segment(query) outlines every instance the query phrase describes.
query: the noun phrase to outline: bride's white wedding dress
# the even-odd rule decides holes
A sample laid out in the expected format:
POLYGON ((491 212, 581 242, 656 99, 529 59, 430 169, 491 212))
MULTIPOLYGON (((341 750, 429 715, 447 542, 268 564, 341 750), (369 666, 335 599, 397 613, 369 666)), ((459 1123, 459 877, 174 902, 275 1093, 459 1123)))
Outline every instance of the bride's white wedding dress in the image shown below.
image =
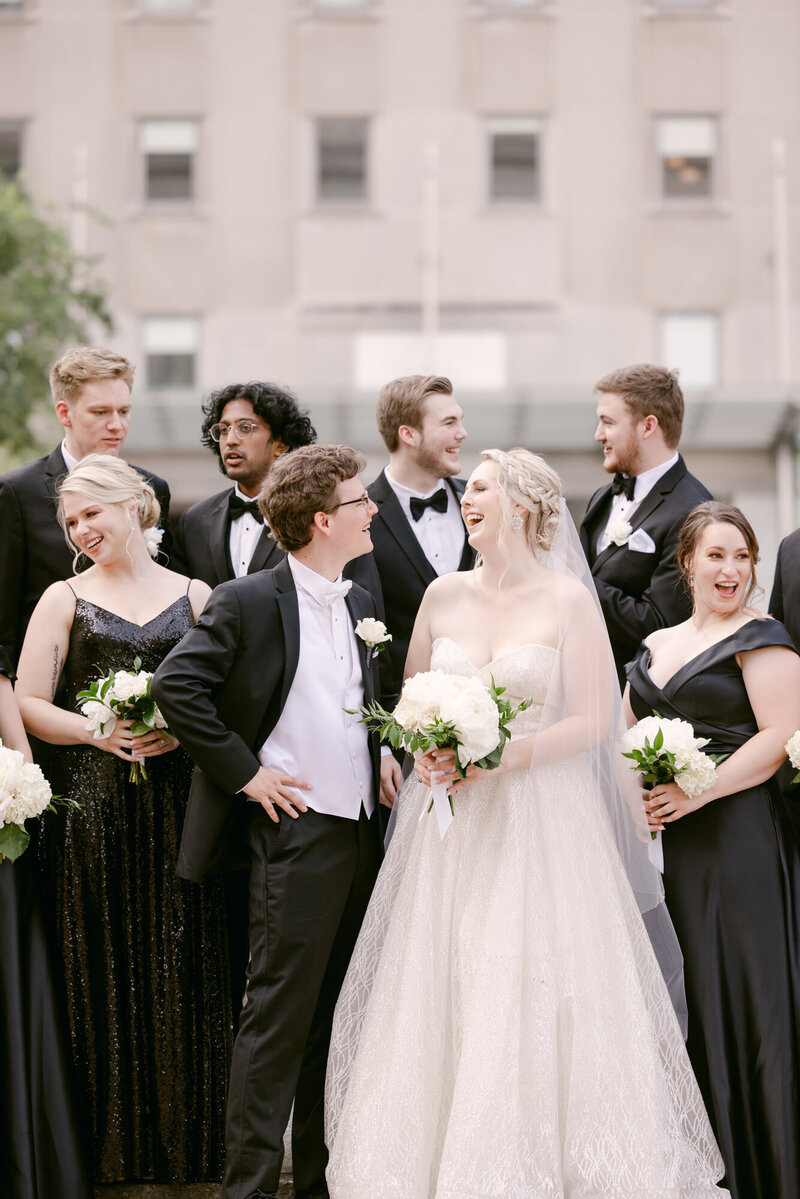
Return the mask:
MULTIPOLYGON (((426 789, 413 778, 403 791, 395 830, 339 1000, 329 1060, 326 1101, 331 1199, 709 1199, 727 1194, 714 1186, 723 1169, 671 1005, 617 852, 605 808, 581 758, 537 770, 497 773, 457 791, 454 823, 441 841, 426 789)), ((515 738, 535 731, 557 656, 552 647, 529 645, 504 655, 479 671, 455 642, 441 637, 434 644, 431 668, 496 680, 514 701, 531 695, 535 703, 513 723, 515 738)))

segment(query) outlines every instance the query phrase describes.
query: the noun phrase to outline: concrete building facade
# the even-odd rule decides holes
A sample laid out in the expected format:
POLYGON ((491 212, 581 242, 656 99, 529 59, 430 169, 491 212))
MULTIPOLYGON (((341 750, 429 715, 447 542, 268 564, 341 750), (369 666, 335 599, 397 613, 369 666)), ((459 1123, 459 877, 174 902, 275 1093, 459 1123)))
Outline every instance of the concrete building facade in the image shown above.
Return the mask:
POLYGON ((719 495, 739 501, 755 518, 769 557, 781 522, 792 522, 795 346, 800 332, 800 7, 795 0, 143 0, 0 0, 0 170, 21 167, 32 194, 64 212, 76 248, 99 257, 117 323, 113 343, 140 364, 132 445, 137 457, 173 479, 178 500, 186 503, 218 485, 218 475, 198 441, 201 393, 237 378, 264 377, 290 384, 310 407, 322 438, 350 440, 381 461, 372 412, 377 386, 392 375, 431 370, 451 375, 468 414, 472 446, 521 443, 545 452, 562 472, 577 510, 603 478, 595 447, 592 384, 611 367, 642 359, 679 367, 690 402, 684 444, 691 468, 719 495))

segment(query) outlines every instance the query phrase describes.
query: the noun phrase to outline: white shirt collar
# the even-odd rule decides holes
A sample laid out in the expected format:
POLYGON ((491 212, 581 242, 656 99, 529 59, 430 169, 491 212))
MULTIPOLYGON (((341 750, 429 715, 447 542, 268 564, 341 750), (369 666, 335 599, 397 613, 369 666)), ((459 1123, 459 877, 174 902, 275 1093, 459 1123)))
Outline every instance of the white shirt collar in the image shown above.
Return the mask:
POLYGON ((342 582, 341 573, 337 580, 332 581, 307 566, 299 560, 290 552, 286 557, 296 585, 300 588, 321 606, 328 604, 332 588, 340 586, 342 582))
POLYGON ((389 472, 388 468, 385 468, 385 476, 398 498, 407 497, 409 500, 411 497, 425 499, 433 495, 443 487, 446 489, 445 479, 439 479, 433 487, 427 492, 421 492, 409 488, 395 480, 389 472))
POLYGON ((680 454, 676 451, 667 461, 636 476, 634 495, 634 502, 640 502, 664 475, 678 463, 680 454))
POLYGON ((77 466, 79 462, 66 448, 66 442, 64 438, 61 444, 61 453, 68 471, 72 471, 77 466))

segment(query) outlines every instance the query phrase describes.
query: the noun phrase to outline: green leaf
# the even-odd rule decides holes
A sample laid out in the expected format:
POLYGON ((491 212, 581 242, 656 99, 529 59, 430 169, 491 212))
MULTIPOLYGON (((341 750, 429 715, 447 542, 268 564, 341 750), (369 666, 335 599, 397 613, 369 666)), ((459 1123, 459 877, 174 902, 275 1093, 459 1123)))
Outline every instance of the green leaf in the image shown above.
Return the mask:
POLYGON ((15 861, 25 850, 29 844, 30 838, 24 827, 16 824, 10 824, 0 827, 0 855, 4 855, 11 861, 15 861))

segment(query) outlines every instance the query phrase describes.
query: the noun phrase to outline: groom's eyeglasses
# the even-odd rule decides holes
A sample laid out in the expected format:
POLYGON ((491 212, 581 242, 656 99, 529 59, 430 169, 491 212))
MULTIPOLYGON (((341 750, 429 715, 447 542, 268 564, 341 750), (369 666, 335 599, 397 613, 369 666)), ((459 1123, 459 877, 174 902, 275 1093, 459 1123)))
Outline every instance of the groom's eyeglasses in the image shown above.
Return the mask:
POLYGON ((212 438, 215 442, 219 442, 228 437, 233 428, 238 438, 244 439, 252 435, 260 426, 252 420, 243 419, 235 421, 231 424, 223 423, 214 424, 209 431, 212 438))
POLYGON ((369 495, 365 492, 364 495, 356 499, 344 502, 334 505, 332 510, 345 506, 354 505, 361 505, 366 510, 368 510, 371 502, 369 495))

